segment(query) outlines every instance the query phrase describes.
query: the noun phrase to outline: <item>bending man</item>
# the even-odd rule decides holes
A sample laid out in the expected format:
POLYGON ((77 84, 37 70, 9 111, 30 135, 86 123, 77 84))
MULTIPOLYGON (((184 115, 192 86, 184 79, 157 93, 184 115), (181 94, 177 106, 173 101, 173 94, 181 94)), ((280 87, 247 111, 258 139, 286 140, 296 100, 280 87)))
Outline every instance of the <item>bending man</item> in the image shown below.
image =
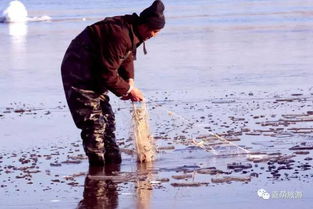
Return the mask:
POLYGON ((120 152, 115 140, 115 117, 109 102, 108 91, 123 99, 128 99, 132 101, 142 101, 144 98, 142 92, 134 86, 134 66, 133 62, 136 58, 136 48, 143 43, 145 52, 144 41, 156 35, 165 26, 165 19, 163 14, 164 6, 160 0, 155 0, 152 5, 141 12, 139 16, 135 13, 131 15, 108 17, 101 21, 89 26, 83 31, 72 41, 67 50, 64 57, 61 68, 63 84, 68 105, 77 128, 81 129, 81 136, 85 153, 88 157, 90 165, 104 165, 104 163, 121 163, 121 158, 120 152))

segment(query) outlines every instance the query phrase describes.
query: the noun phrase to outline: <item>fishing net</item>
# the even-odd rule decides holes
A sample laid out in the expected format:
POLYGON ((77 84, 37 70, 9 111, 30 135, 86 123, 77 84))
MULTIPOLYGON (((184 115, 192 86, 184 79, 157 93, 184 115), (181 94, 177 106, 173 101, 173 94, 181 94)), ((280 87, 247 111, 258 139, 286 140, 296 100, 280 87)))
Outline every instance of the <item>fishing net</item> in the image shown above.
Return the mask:
POLYGON ((235 143, 241 139, 235 137, 225 136, 211 132, 200 124, 191 121, 187 119, 182 115, 168 110, 160 105, 156 105, 152 110, 153 115, 153 122, 162 125, 157 125, 156 130, 160 133, 162 138, 168 138, 172 139, 174 143, 181 144, 190 147, 195 146, 200 148, 217 156, 225 156, 242 155, 246 155, 250 153, 246 148, 235 143))
POLYGON ((136 150, 137 156, 137 161, 142 162, 152 162, 155 158, 155 148, 153 136, 151 134, 149 126, 149 115, 146 104, 143 102, 140 104, 134 104, 133 102, 132 122, 134 135, 134 142, 136 150))

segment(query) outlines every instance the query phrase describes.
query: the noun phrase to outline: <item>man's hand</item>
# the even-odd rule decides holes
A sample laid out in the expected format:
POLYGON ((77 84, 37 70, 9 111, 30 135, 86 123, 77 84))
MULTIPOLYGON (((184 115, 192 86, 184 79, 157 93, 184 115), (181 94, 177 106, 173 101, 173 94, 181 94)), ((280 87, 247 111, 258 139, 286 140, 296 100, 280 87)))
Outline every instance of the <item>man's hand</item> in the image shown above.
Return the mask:
POLYGON ((134 102, 141 101, 145 100, 144 99, 144 97, 141 91, 138 89, 134 87, 128 95, 121 97, 122 100, 130 100, 134 102))
POLYGON ((135 102, 139 101, 143 101, 144 99, 144 97, 142 93, 139 89, 134 87, 132 90, 127 96, 131 101, 135 101, 135 102))
POLYGON ((142 93, 139 89, 134 87, 134 80, 129 78, 128 83, 131 87, 132 89, 129 94, 126 94, 128 95, 122 97, 121 99, 124 100, 138 101, 143 101, 144 99, 144 97, 142 93))

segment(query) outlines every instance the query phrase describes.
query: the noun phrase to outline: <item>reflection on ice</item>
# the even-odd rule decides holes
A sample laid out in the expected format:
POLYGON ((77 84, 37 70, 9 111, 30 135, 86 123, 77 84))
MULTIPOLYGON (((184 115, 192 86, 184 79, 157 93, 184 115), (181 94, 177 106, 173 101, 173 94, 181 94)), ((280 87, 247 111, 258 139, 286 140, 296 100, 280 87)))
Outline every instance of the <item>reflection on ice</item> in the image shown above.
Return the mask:
POLYGON ((26 63, 25 56, 24 56, 26 49, 26 38, 28 30, 27 28, 27 24, 25 23, 11 23, 13 24, 8 24, 9 34, 11 37, 11 58, 13 62, 16 67, 23 67, 26 63))
POLYGON ((101 208, 114 209, 118 207, 118 197, 117 184, 111 180, 103 180, 91 177, 95 177, 108 176, 116 175, 116 173, 120 171, 120 164, 114 164, 112 165, 107 165, 104 167, 90 167, 89 170, 88 175, 86 176, 84 188, 83 198, 78 205, 77 209, 97 208, 101 208))
POLYGON ((18 42, 20 42, 24 41, 25 37, 27 34, 27 24, 25 23, 13 23, 8 25, 9 29, 9 35, 13 37, 12 38, 18 42))
POLYGON ((24 68, 26 65, 26 55, 25 57, 26 49, 26 39, 28 31, 28 27, 26 23, 24 22, 21 22, 17 23, 13 23, 7 24, 8 30, 8 32, 10 36, 10 58, 12 65, 12 67, 17 68, 24 68))
POLYGON ((150 163, 137 164, 137 171, 133 172, 126 173, 121 171, 120 164, 107 164, 102 167, 96 167, 90 166, 88 173, 85 179, 83 198, 78 204, 77 209, 97 208, 115 209, 119 207, 119 199, 120 191, 119 185, 131 182, 135 184, 135 191, 128 194, 134 195, 134 199, 136 207, 136 209, 149 209, 151 205, 152 194, 153 174, 153 166, 152 162, 148 162, 150 163))
POLYGON ((136 193, 137 201, 136 208, 139 209, 149 209, 151 204, 152 194, 152 183, 151 183, 153 179, 153 162, 148 162, 144 163, 137 163, 137 170, 140 174, 145 176, 147 178, 137 180, 136 193))

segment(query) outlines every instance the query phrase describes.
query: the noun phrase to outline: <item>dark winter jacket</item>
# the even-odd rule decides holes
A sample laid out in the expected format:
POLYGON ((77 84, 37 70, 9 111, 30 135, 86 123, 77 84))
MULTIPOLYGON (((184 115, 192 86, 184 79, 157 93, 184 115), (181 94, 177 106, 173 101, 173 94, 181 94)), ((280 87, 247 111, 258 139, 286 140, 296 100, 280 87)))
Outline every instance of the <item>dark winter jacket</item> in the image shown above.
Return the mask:
POLYGON ((127 80, 134 77, 134 66, 133 61, 136 55, 136 49, 140 43, 139 39, 134 30, 134 27, 138 20, 138 16, 134 14, 132 15, 118 16, 108 18, 89 26, 72 41, 64 56, 61 69, 63 82, 65 90, 72 87, 90 90, 100 93, 106 92, 108 90, 118 96, 126 95, 130 87, 127 80))

